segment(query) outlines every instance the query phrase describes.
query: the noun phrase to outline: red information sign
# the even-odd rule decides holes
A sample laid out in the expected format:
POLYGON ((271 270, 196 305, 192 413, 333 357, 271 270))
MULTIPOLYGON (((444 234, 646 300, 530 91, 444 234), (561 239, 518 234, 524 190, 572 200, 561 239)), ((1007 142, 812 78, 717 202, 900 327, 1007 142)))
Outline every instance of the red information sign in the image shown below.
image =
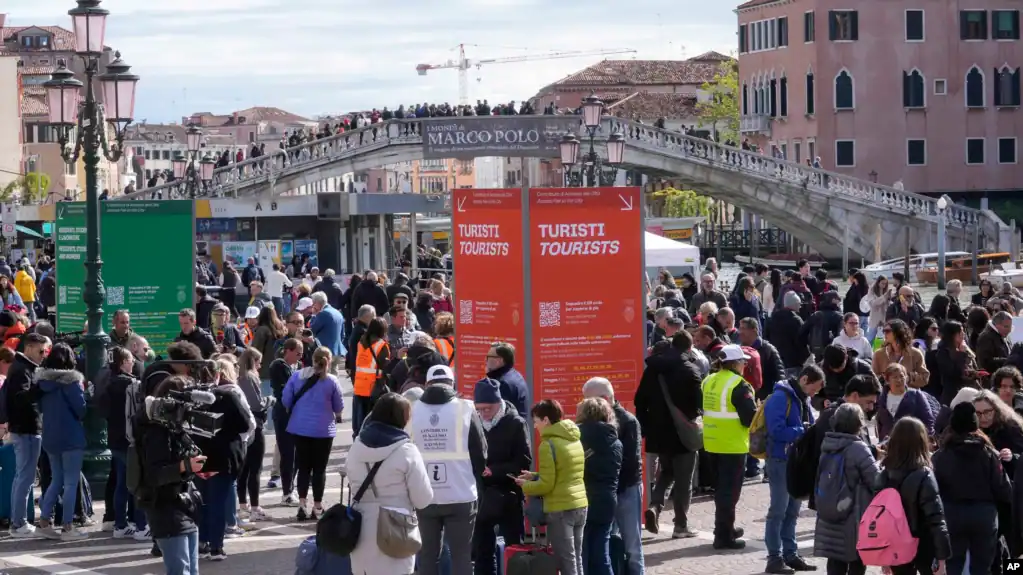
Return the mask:
POLYGON ((455 369, 459 390, 468 398, 472 398, 474 384, 485 375, 485 361, 490 345, 497 341, 509 342, 518 349, 516 369, 526 373, 524 296, 522 218, 522 194, 520 189, 455 189, 452 198, 453 261, 457 276, 455 286, 456 342, 455 369))
POLYGON ((629 411, 634 411, 633 400, 642 372, 645 343, 642 207, 639 188, 631 187, 600 188, 532 189, 529 197, 532 328, 533 391, 535 400, 549 398, 559 400, 569 417, 574 417, 577 404, 582 398, 582 386, 589 378, 598 376, 610 379, 618 399, 629 411))

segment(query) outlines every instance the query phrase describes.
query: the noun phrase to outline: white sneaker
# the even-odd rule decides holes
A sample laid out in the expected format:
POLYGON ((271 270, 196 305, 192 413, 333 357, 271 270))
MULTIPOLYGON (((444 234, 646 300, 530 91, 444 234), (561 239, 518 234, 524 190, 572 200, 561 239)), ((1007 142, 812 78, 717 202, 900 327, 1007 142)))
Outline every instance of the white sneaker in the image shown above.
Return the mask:
POLYGON ((61 528, 54 526, 51 522, 51 524, 40 525, 36 530, 36 534, 48 539, 55 540, 59 540, 61 537, 61 528))
POLYGON ((111 521, 106 521, 102 523, 101 531, 106 532, 115 531, 115 522, 111 521))
POLYGON ((88 538, 88 534, 79 528, 73 526, 62 528, 60 535, 60 540, 64 542, 73 541, 80 541, 88 538))
POLYGON ((298 498, 292 493, 283 496, 281 501, 281 505, 291 507, 297 507, 299 503, 298 498))
POLYGON ((133 540, 140 542, 151 542, 152 540, 151 533, 149 527, 145 529, 140 531, 135 531, 133 535, 133 540))
POLYGON ((269 520, 266 514, 262 509, 257 507, 258 508, 254 508, 250 511, 249 522, 257 522, 269 520))
POLYGON ((132 537, 136 534, 134 530, 130 525, 122 529, 113 529, 113 539, 123 539, 132 537))
POLYGON ((10 536, 13 538, 29 538, 36 537, 37 535, 35 526, 29 523, 26 523, 17 528, 10 528, 10 536))
POLYGON ((245 534, 245 530, 237 526, 230 527, 230 526, 225 529, 225 538, 232 539, 241 537, 245 534))

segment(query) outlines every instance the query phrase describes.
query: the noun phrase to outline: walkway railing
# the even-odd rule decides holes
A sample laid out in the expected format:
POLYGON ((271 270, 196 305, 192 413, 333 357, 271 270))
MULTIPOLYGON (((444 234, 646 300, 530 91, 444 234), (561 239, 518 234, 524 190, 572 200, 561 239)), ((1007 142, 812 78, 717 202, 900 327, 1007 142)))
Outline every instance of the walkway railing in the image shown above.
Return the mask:
MULTIPOLYGON (((671 131, 659 129, 632 121, 611 118, 605 121, 610 124, 609 132, 620 131, 625 136, 628 146, 665 153, 672 157, 682 157, 717 167, 790 183, 828 195, 855 199, 874 206, 883 206, 917 216, 936 218, 938 214, 937 200, 927 196, 810 167, 794 162, 756 153, 671 131)), ((985 216, 980 210, 952 204, 944 212, 948 225, 964 227, 976 224, 985 216)))
MULTIPOLYGON (((936 218, 938 214, 937 202, 934 198, 806 166, 799 163, 767 156, 680 133, 614 117, 606 117, 597 135, 601 140, 617 130, 624 135, 629 147, 696 161, 707 165, 777 181, 787 182, 825 195, 857 200, 871 206, 880 206, 918 217, 936 218)), ((274 150, 266 156, 244 160, 215 170, 213 182, 196 197, 232 197, 240 188, 265 183, 272 184, 282 176, 396 145, 421 145, 423 122, 450 122, 450 117, 403 120, 391 120, 287 148, 274 150)), ((952 204, 943 213, 949 226, 966 227, 984 223, 990 219, 980 210, 952 204)), ((160 194, 165 198, 184 197, 184 188, 175 181, 121 196, 115 199, 147 199, 160 194)))

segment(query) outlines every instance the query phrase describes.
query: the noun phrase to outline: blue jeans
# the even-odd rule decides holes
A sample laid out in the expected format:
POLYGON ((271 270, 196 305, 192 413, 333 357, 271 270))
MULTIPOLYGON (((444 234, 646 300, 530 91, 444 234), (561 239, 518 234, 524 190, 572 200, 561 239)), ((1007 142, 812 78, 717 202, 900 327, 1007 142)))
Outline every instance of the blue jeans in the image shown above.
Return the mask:
POLYGON ((583 574, 588 575, 613 575, 609 550, 610 537, 612 524, 587 521, 584 527, 583 534, 583 574))
POLYGON ((13 442, 17 468, 15 475, 12 489, 11 518, 12 527, 20 527, 27 522, 27 508, 32 505, 32 492, 36 475, 36 470, 41 451, 41 435, 34 435, 16 434, 12 433, 11 437, 13 442))
POLYGON ((204 502, 201 508, 199 526, 199 540, 209 544, 211 549, 223 549, 228 507, 226 501, 230 495, 231 488, 234 478, 224 474, 218 474, 206 479, 196 479, 194 482, 201 494, 204 502))
POLYGON ((199 569, 198 565, 199 555, 198 549, 199 537, 197 531, 188 534, 155 540, 162 553, 162 557, 167 575, 199 575, 199 569))
MULTIPOLYGON (((14 445, 8 442, 8 443, 0 445, 0 494, 5 494, 12 491, 15 476, 17 469, 17 462, 14 445)), ((12 519, 11 498, 3 496, 0 499, 0 518, 9 520, 12 519)), ((35 518, 34 505, 27 507, 27 516, 28 522, 34 522, 35 518)))
POLYGON ((233 480, 231 483, 229 493, 225 503, 226 507, 225 512, 227 518, 226 522, 226 526, 232 527, 236 527, 238 522, 238 502, 237 481, 233 480))
POLYGON ((618 501, 615 513, 615 525, 622 539, 628 558, 628 567, 627 572, 631 575, 644 575, 645 571, 642 543, 643 490, 642 481, 618 494, 618 501))
POLYGON ((72 524, 74 517, 75 505, 78 493, 78 485, 84 457, 84 450, 78 449, 59 452, 46 452, 52 472, 52 479, 43 496, 40 517, 46 519, 51 519, 58 497, 62 495, 62 512, 61 525, 72 524))
POLYGON ((765 528, 765 542, 769 557, 782 557, 789 559, 797 556, 798 552, 796 537, 796 525, 802 501, 790 497, 787 490, 786 479, 787 473, 786 460, 778 458, 768 458, 767 465, 770 499, 765 528))
POLYGON ((127 455, 126 451, 111 450, 112 458, 115 469, 114 506, 114 525, 115 529, 124 529, 128 523, 128 500, 130 496, 126 484, 126 475, 127 455))

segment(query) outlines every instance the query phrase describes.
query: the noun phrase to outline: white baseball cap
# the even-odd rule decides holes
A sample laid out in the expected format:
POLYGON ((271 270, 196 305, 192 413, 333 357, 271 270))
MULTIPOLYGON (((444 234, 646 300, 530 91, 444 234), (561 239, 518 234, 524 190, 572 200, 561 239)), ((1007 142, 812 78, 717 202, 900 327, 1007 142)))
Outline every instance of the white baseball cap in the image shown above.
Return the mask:
POLYGON ((309 297, 300 298, 296 305, 296 311, 303 311, 307 309, 313 305, 313 301, 309 297))
POLYGON ((723 361, 738 361, 742 360, 747 361, 752 357, 745 353, 739 345, 731 344, 722 347, 718 352, 718 357, 723 361))
POLYGON ((426 384, 437 383, 441 383, 453 385, 454 381, 454 374, 450 367, 443 365, 436 365, 428 369, 426 380, 426 384))
POLYGON ((249 306, 246 310, 245 315, 245 319, 257 319, 260 314, 260 308, 253 306, 249 306))

